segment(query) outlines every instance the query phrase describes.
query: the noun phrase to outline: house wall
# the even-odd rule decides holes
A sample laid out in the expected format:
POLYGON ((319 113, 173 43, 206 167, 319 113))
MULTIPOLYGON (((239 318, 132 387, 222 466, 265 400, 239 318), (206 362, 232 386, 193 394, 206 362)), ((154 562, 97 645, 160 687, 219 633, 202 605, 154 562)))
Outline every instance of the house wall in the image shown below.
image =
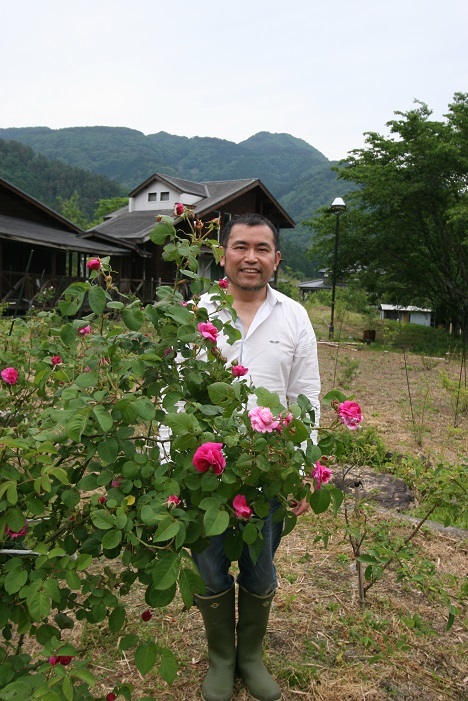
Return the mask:
POLYGON ((410 323, 418 324, 425 326, 431 326, 431 314, 427 312, 410 312, 410 323))
POLYGON ((129 199, 129 211, 153 211, 173 209, 175 203, 180 202, 187 205, 192 205, 201 200, 201 198, 194 195, 180 192, 162 183, 155 181, 144 190, 138 193, 136 196, 129 199), (161 192, 169 193, 168 199, 161 201, 161 192), (150 192, 156 199, 148 200, 150 192))

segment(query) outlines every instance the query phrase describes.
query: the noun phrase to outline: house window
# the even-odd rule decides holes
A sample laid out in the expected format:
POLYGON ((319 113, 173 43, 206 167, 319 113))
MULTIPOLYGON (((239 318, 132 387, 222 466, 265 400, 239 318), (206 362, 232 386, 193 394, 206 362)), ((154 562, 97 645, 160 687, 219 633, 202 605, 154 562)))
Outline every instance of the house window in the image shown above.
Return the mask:
POLYGON ((161 192, 160 195, 160 201, 169 201, 169 192, 161 192))
POLYGON ((149 193, 148 194, 148 202, 153 202, 157 200, 157 193, 155 192, 151 192, 149 193))

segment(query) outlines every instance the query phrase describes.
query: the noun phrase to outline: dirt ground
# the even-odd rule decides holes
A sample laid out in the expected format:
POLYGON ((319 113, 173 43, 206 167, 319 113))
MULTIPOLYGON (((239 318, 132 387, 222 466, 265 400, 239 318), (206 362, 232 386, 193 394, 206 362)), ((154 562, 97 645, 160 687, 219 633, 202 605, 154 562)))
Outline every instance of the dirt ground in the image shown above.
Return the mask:
MULTIPOLYGON (((458 358, 432 358, 410 355, 405 358, 403 354, 385 351, 377 352, 362 344, 336 345, 319 341, 319 356, 323 393, 335 388, 341 389, 345 394, 353 394, 354 398, 361 406, 364 417, 363 425, 374 428, 389 450, 404 455, 454 462, 468 455, 468 415, 456 411, 456 396, 443 387, 442 377, 445 373, 456 387, 460 381, 462 361, 458 358)), ((466 381, 464 373, 461 380, 466 381)), ((323 411, 324 421, 327 414, 323 411)))

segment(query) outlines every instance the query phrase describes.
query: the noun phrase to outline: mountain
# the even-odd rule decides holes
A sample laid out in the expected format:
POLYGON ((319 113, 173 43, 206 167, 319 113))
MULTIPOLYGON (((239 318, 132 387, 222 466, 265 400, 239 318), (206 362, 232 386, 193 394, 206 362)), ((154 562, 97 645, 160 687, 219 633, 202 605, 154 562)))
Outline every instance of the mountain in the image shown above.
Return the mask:
MULTIPOLYGON (((47 127, 36 127, 0 129, 0 140, 21 142, 53 162, 61 161, 67 166, 90 172, 118 184, 128 193, 156 171, 195 181, 259 178, 298 224, 294 232, 284 232, 282 248, 288 265, 310 276, 317 267, 308 261, 305 255, 311 241, 311 231, 301 226, 301 222, 311 217, 317 208, 331 203, 336 196, 344 196, 350 185, 337 180, 335 172, 331 170, 336 163, 330 161, 315 148, 303 140, 284 133, 259 132, 239 144, 223 139, 208 137, 184 137, 162 132, 146 135, 136 130, 124 127, 95 126, 91 127, 73 127, 55 130, 47 127)), ((20 187, 40 198, 25 182, 13 181, 20 187)), ((0 174, 5 177, 3 159, 0 154, 0 174)), ((101 194, 100 190, 95 199, 115 196, 101 194)))
POLYGON ((107 199, 126 195, 126 189, 118 183, 102 175, 98 175, 81 168, 72 167, 58 160, 51 160, 43 155, 37 153, 30 147, 15 141, 0 140, 0 176, 55 210, 60 210, 60 199, 68 200, 75 192, 79 193, 79 207, 90 221, 96 209, 97 199, 107 199))

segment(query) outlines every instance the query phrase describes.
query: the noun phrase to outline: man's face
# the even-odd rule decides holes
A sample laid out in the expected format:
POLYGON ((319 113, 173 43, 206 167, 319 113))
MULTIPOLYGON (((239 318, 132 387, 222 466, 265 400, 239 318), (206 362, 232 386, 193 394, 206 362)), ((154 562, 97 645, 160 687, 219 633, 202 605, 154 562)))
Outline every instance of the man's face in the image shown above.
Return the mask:
POLYGON ((224 266, 226 276, 231 284, 241 289, 254 291, 259 290, 266 286, 280 262, 281 256, 280 252, 275 250, 275 243, 273 233, 268 225, 263 224, 255 226, 248 226, 244 224, 235 224, 232 229, 220 263, 224 266))

